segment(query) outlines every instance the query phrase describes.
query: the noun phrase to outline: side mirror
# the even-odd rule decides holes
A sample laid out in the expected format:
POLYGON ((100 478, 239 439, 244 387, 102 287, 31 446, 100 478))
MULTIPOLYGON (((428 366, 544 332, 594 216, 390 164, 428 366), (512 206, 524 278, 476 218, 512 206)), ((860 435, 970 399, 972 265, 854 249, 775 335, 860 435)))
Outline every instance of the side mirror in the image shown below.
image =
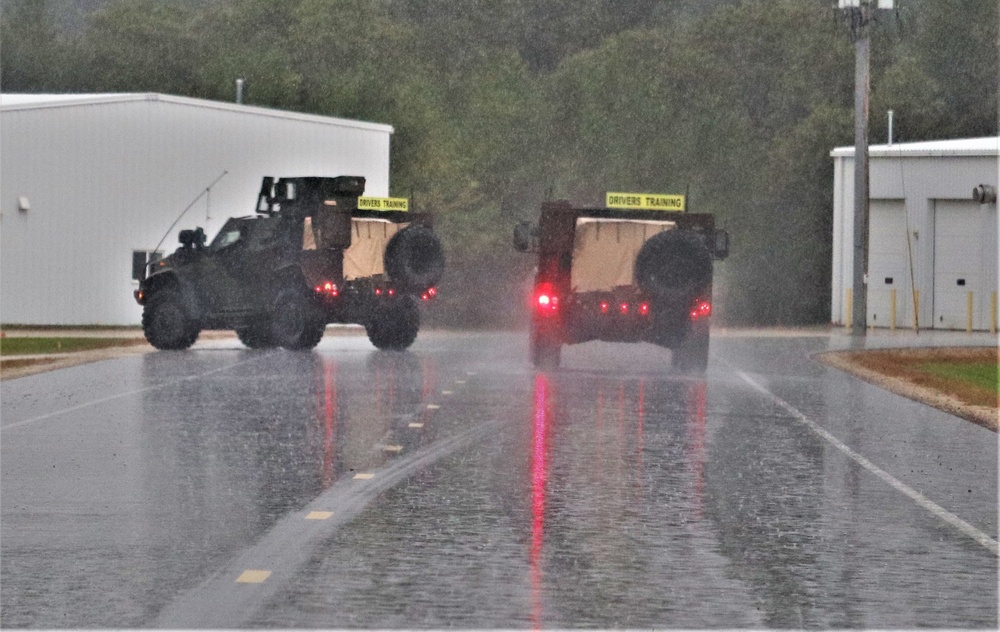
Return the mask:
POLYGON ((715 230, 714 233, 713 255, 715 259, 722 260, 728 257, 729 251, 729 234, 724 230, 715 230))
POLYGON ((529 252, 538 249, 538 227, 527 221, 521 221, 514 227, 513 236, 513 245, 515 249, 520 252, 529 252))

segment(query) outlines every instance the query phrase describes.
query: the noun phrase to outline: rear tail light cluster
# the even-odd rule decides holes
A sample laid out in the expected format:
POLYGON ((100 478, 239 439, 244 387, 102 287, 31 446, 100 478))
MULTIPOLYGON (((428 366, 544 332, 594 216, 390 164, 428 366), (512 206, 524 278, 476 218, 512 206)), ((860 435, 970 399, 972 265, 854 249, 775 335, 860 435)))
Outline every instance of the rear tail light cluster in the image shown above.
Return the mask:
POLYGON ((711 304, 707 301, 701 300, 696 302, 690 313, 692 320, 697 320, 711 316, 711 304))
POLYGON ((335 297, 339 296, 339 290, 336 284, 329 281, 316 286, 314 289, 316 293, 324 296, 335 297))
MULTIPOLYGON (((641 316, 648 316, 651 310, 649 302, 631 303, 624 301, 617 305, 617 312, 623 315, 627 315, 631 313, 637 314, 641 316)), ((611 304, 607 301, 601 301, 598 307, 600 314, 608 314, 611 310, 611 304)))
POLYGON ((421 296, 421 299, 425 301, 429 301, 437 296, 437 292, 436 288, 432 287, 424 292, 421 296))
POLYGON ((386 295, 390 297, 395 296, 395 290, 392 288, 384 289, 380 287, 375 287, 374 293, 378 296, 386 295))
POLYGON ((536 289, 534 299, 534 306, 540 315, 545 316, 553 316, 558 313, 559 305, 559 297, 555 292, 551 283, 542 283, 536 289))

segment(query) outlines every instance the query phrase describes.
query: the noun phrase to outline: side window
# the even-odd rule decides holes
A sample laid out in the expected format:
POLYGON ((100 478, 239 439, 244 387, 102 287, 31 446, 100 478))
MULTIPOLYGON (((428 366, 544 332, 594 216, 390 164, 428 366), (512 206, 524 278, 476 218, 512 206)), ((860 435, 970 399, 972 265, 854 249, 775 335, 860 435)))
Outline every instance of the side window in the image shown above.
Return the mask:
POLYGON ((146 278, 148 270, 147 265, 158 260, 163 256, 163 251, 156 251, 134 250, 132 257, 132 279, 136 281, 141 281, 146 278))
POLYGON ((229 246, 239 241, 242 232, 238 229, 233 229, 220 232, 212 246, 212 250, 220 250, 229 246))

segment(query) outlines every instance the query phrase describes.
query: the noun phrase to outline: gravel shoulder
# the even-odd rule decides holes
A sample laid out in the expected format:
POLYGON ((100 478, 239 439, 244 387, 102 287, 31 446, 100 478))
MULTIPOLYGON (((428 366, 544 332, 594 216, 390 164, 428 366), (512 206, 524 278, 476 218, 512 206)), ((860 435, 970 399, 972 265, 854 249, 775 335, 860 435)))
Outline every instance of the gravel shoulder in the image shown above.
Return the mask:
MULTIPOLYGON (((932 347, 921 349, 897 349, 889 351, 898 358, 896 370, 884 362, 881 366, 886 367, 877 371, 865 365, 861 360, 865 354, 880 353, 876 351, 834 351, 817 354, 816 359, 828 365, 851 374, 861 379, 897 394, 949 413, 984 427, 998 433, 998 407, 972 404, 950 393, 934 388, 918 384, 907 377, 906 365, 930 360, 934 354, 943 351, 949 351, 957 353, 969 352, 969 349, 944 349, 932 347)), ((987 350, 996 355, 996 348, 987 350)))

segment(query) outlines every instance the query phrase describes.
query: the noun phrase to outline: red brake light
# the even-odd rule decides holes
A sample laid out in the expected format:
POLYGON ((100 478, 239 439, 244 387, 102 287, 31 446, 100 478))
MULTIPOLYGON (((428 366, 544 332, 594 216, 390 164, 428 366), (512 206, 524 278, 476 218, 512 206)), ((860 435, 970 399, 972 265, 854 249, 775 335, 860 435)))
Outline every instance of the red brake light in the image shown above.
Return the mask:
POLYGON ((558 309, 559 299, 550 283, 543 283, 536 287, 535 298, 535 307, 540 314, 544 316, 550 316, 555 314, 558 309))
POLYGON ((337 285, 329 281, 327 281, 320 285, 317 285, 314 289, 317 294, 326 294, 332 297, 338 296, 339 292, 337 285))
POLYGON ((696 303, 691 312, 691 316, 692 320, 696 320, 707 317, 711 315, 711 305, 708 301, 702 300, 696 303))
POLYGON ((643 316, 644 316, 648 315, 649 311, 650 308, 649 303, 644 302, 639 305, 639 313, 643 316))
POLYGON ((432 298, 436 296, 437 292, 436 288, 432 287, 427 290, 426 294, 430 297, 432 298))
POLYGON ((602 301, 600 305, 600 311, 603 315, 604 314, 608 313, 609 307, 609 303, 606 301, 602 301))
POLYGON ((620 304, 619 309, 622 315, 628 314, 629 310, 629 304, 625 302, 624 302, 620 304))

